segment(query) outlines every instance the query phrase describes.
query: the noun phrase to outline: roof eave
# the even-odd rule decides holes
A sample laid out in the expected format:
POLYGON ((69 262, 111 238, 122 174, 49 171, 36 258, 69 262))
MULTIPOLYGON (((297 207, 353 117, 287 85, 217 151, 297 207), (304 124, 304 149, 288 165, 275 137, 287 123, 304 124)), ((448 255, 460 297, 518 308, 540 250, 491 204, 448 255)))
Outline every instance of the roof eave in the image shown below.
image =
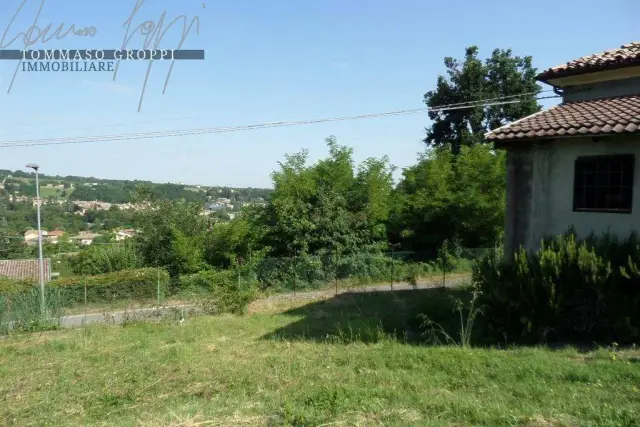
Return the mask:
POLYGON ((539 143, 546 143, 554 140, 563 139, 586 138, 597 138, 612 137, 634 135, 640 135, 640 131, 635 132, 628 132, 614 133, 616 132, 602 133, 576 134, 572 135, 562 135, 538 137, 499 139, 488 139, 488 143, 493 143, 495 149, 499 149, 516 148, 513 146, 524 145, 529 145, 539 143))
POLYGON ((556 87, 558 87, 553 81, 560 78, 571 77, 600 72, 609 71, 631 67, 636 66, 640 66, 640 58, 623 63, 614 63, 601 66, 577 68, 559 71, 546 71, 535 76, 537 81, 556 87))

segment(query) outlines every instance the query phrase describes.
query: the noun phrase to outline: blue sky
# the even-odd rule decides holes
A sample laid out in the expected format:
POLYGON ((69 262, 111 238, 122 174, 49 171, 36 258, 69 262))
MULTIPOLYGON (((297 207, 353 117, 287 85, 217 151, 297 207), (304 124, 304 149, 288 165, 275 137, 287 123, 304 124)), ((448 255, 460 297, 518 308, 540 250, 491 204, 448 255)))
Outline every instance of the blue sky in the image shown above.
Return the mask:
MULTIPOLYGON (((177 61, 165 96, 161 94, 169 63, 154 64, 141 112, 136 111, 146 71, 146 63, 123 63, 116 83, 110 73, 18 73, 11 94, 6 93, 16 62, 0 62, 0 140, 13 140, 88 136, 213 127, 349 116, 423 107, 422 95, 433 87, 438 74, 444 72, 444 56, 462 57, 466 45, 478 45, 484 58, 495 48, 512 48, 517 55, 533 55, 535 67, 543 69, 575 58, 640 39, 640 3, 635 0, 539 0, 535 2, 516 2, 507 0, 442 2, 419 0, 282 0, 192 1, 146 0, 132 22, 157 21, 164 10, 168 21, 179 15, 200 17, 200 34, 193 31, 182 48, 207 50, 205 61, 177 61)), ((29 162, 39 162, 43 173, 190 183, 194 184, 266 187, 271 183, 269 175, 286 154, 308 149, 312 162, 328 154, 323 140, 330 135, 354 149, 356 161, 387 155, 399 169, 413 164, 423 148, 424 127, 429 124, 426 114, 414 115, 185 137, 0 149, 0 169, 19 169, 29 162)), ((88 49, 114 49, 120 47, 126 31, 122 24, 132 13, 136 0, 46 0, 37 26, 44 28, 48 23, 97 27, 94 38, 70 36, 31 48, 88 49)), ((29 0, 10 28, 6 40, 30 27, 41 0, 29 0)), ((13 15, 24 0, 0 0, 0 38, 13 15)), ((160 47, 176 48, 180 29, 172 27, 160 47)), ((128 48, 142 48, 142 37, 134 37, 128 48)), ((17 42, 9 48, 22 49, 17 42)))

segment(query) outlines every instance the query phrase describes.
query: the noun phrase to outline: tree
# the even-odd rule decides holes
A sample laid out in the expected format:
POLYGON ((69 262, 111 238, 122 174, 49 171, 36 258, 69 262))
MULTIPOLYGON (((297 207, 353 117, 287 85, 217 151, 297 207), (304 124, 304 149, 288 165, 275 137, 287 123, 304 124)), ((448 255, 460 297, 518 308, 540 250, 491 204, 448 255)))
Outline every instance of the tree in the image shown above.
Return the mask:
POLYGON ((535 81, 536 69, 532 67, 532 60, 530 56, 523 57, 513 56, 511 49, 495 49, 490 57, 483 62, 478 57, 478 47, 472 46, 467 48, 462 62, 451 57, 445 57, 446 76, 439 75, 435 89, 424 94, 424 101, 428 107, 433 108, 446 105, 492 100, 504 102, 514 100, 519 102, 506 104, 439 110, 430 110, 428 114, 433 123, 427 130, 427 135, 424 141, 429 146, 448 146, 454 154, 459 153, 461 146, 485 143, 484 134, 511 121, 516 120, 539 111, 540 107, 536 100, 540 88, 535 81))
POLYGON ((207 229, 205 220, 200 215, 200 205, 195 203, 188 203, 163 200, 155 203, 148 209, 140 212, 137 222, 141 231, 135 238, 138 251, 143 260, 145 265, 155 267, 165 267, 173 277, 183 274, 196 272, 201 267, 204 237, 207 229))
POLYGON ((307 150, 287 156, 280 166, 272 175, 274 190, 269 194, 270 202, 265 209, 254 212, 255 222, 265 229, 264 245, 270 247, 272 256, 290 256, 295 253, 302 254, 319 254, 329 252, 351 253, 372 249, 386 241, 386 224, 390 203, 389 196, 393 190, 392 169, 387 159, 369 159, 356 169, 352 149, 339 144, 333 136, 325 140, 329 150, 329 156, 313 165, 307 165, 307 150))
POLYGON ((0 217, 0 259, 16 259, 23 258, 27 252, 27 248, 21 236, 10 229, 6 220, 4 217, 0 217))
POLYGON ((505 204, 505 154, 501 151, 495 151, 486 145, 477 145, 472 147, 462 147, 459 155, 454 155, 448 147, 435 148, 424 154, 416 165, 406 169, 403 173, 403 177, 395 192, 396 203, 390 218, 390 228, 391 240, 400 240, 404 248, 415 251, 427 251, 433 253, 444 239, 457 240, 465 247, 491 247, 499 237, 504 224, 505 204))

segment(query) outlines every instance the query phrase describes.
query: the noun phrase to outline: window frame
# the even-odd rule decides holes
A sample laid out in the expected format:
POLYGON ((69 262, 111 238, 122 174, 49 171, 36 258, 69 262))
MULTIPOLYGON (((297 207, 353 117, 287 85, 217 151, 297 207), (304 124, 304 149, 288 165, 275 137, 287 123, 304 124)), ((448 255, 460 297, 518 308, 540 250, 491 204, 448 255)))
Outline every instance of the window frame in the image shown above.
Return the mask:
MULTIPOLYGON (((636 165, 635 154, 609 154, 605 155, 599 155, 577 156, 574 162, 573 185, 573 212, 593 212, 610 213, 631 214, 633 209, 633 195, 635 184, 636 165), (597 170, 593 172, 595 184, 587 185, 586 179, 586 175, 583 178, 580 174, 587 174, 590 172, 585 172, 579 171, 579 164, 583 163, 585 168, 589 162, 595 162, 597 166, 603 164, 598 162, 607 161, 610 169, 611 162, 617 160, 622 161, 622 170, 620 176, 619 184, 614 186, 619 188, 621 196, 624 200, 626 194, 628 194, 628 208, 602 208, 578 207, 578 191, 581 190, 586 192, 588 188, 596 189, 596 195, 592 198, 597 202, 597 188, 605 188, 609 195, 613 186, 610 181, 611 171, 606 172, 609 176, 607 186, 598 185, 598 176, 603 173, 597 170), (625 180, 627 171, 632 177, 625 180), (580 177, 584 179, 583 183, 579 184, 580 177)), ((584 195, 582 202, 583 206, 588 204, 586 195, 584 195)))

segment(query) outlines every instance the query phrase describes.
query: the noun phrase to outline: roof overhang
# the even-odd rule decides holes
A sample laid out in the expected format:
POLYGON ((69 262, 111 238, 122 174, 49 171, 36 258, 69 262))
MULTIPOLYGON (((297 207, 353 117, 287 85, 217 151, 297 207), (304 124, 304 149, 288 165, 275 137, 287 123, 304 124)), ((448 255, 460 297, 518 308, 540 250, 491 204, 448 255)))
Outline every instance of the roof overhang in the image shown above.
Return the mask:
POLYGON ((640 135, 640 95, 625 96, 579 101, 564 103, 536 113, 500 127, 485 134, 487 141, 496 144, 496 148, 505 144, 518 144, 523 142, 576 137, 600 137, 612 135, 640 135))
POLYGON ((522 139, 500 140, 488 141, 494 144, 493 145, 495 149, 518 149, 529 148, 533 146, 541 146, 546 145, 554 141, 563 140, 570 140, 582 138, 591 138, 594 142, 598 142, 610 137, 619 137, 621 134, 609 133, 604 133, 597 135, 586 135, 580 134, 551 137, 541 138, 522 139))
POLYGON ((589 68, 585 69, 569 70, 564 72, 552 73, 542 73, 537 78, 538 81, 560 88, 579 85, 596 83, 606 81, 619 80, 636 77, 640 77, 640 60, 636 62, 610 66, 605 68, 597 69, 589 68))

